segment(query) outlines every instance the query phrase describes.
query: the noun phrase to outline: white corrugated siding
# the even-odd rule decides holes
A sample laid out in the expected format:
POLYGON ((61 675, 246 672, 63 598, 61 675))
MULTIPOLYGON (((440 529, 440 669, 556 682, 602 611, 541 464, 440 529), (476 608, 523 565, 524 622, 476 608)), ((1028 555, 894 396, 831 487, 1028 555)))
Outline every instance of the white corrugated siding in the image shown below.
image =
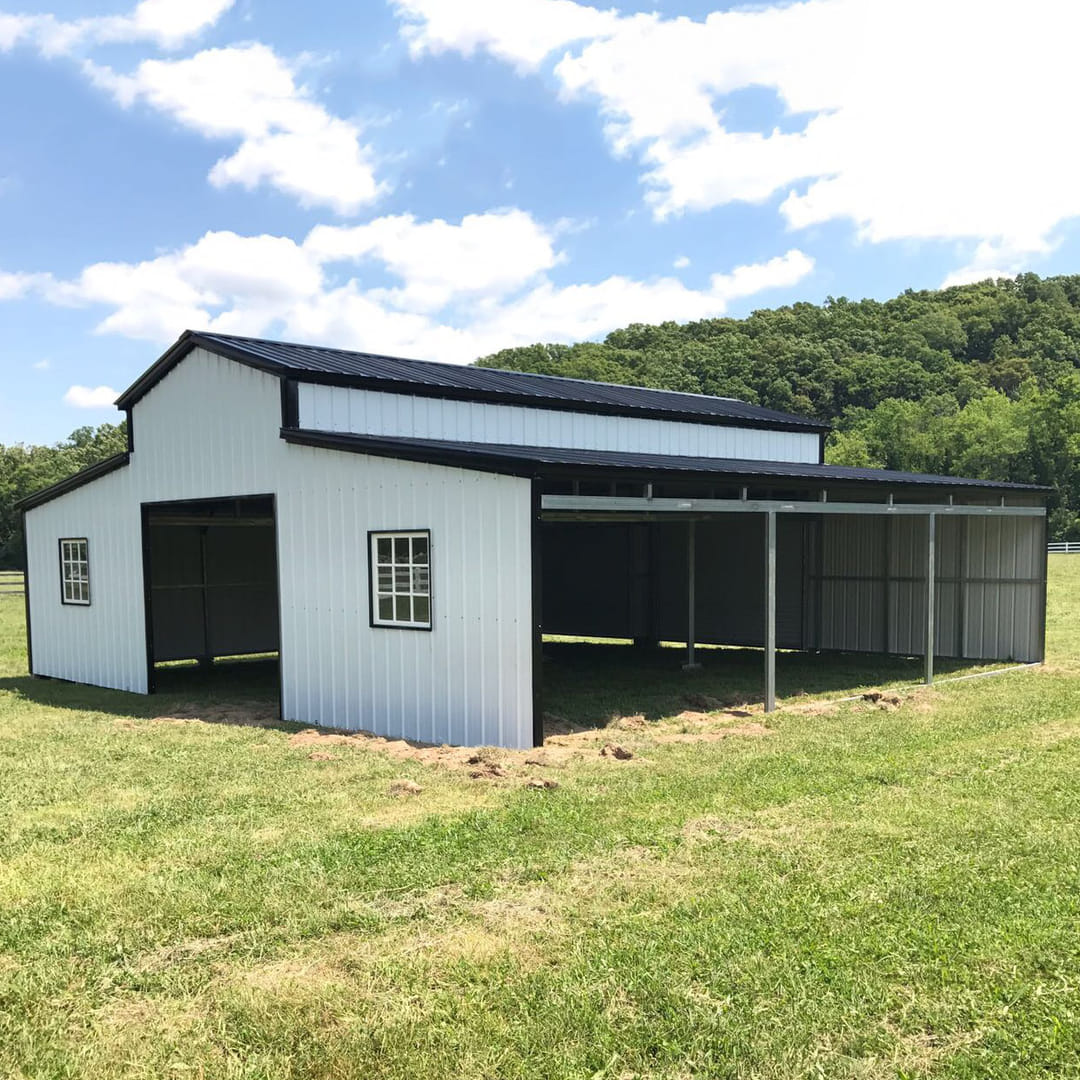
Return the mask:
POLYGON ((643 419, 464 401, 301 383, 299 387, 299 421, 302 428, 333 432, 507 444, 787 462, 818 463, 821 440, 813 433, 763 430, 692 422, 643 419))
POLYGON ((196 349, 135 407, 135 453, 129 466, 27 513, 34 670, 40 674, 140 692, 146 689, 140 502, 276 494, 281 612, 283 714, 289 720, 441 742, 530 746, 532 741, 530 482, 517 478, 287 445, 279 438, 280 394, 277 378, 196 349), (431 529, 434 630, 430 632, 369 627, 367 532, 412 528, 431 529), (89 539, 92 604, 85 608, 60 605, 57 538, 82 535, 89 539))

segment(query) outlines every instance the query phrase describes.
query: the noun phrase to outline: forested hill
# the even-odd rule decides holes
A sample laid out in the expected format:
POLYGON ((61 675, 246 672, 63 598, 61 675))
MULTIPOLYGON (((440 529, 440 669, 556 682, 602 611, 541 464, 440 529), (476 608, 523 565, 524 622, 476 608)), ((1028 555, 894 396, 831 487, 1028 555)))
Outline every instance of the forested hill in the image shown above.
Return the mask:
POLYGON ((479 360, 479 365, 726 396, 829 421, 836 427, 826 450, 829 462, 1049 484, 1059 493, 1050 528, 1055 538, 1080 537, 1080 275, 1045 278, 1028 273, 1017 278, 935 291, 908 292, 888 301, 832 299, 821 305, 806 303, 755 312, 745 319, 719 318, 685 324, 635 325, 610 333, 602 343, 536 345, 505 350, 479 360))

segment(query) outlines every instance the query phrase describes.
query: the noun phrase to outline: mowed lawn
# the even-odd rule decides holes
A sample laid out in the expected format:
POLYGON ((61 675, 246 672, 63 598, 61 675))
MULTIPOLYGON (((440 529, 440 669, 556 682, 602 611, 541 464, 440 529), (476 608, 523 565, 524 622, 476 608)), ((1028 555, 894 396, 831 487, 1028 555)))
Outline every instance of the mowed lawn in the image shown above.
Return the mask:
MULTIPOLYGON (((295 729, 219 722, 248 714, 264 689, 259 671, 182 695, 182 672, 170 692, 151 699, 25 678, 21 597, 0 596, 0 1077, 426 1078, 957 1077, 1080 1076, 1080 556, 1052 556, 1047 667, 902 694, 903 704, 827 706, 792 697, 772 716, 723 714, 666 721, 652 698, 640 718, 582 738, 573 754, 481 772, 398 757, 369 741, 313 743, 294 738, 295 729), (600 754, 605 740, 631 750, 630 761, 600 754), (556 788, 527 787, 528 778, 554 779, 556 788), (396 794, 403 779, 424 790, 396 794)), ((816 657, 813 693, 865 684, 867 667, 816 657)), ((564 682, 561 708, 574 711, 564 682)))

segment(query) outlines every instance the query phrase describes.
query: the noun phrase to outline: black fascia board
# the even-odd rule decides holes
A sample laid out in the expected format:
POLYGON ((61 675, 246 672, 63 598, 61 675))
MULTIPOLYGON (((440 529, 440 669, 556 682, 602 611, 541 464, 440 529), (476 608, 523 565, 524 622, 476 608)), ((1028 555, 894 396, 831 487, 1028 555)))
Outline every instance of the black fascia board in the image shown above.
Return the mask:
POLYGON ((431 384, 410 380, 393 379, 310 370, 255 356, 243 349, 188 329, 169 350, 117 399, 118 408, 128 409, 140 400, 194 348, 199 347, 252 368, 299 382, 430 398, 506 405, 556 411, 691 423, 708 426, 733 427, 796 433, 827 434, 833 428, 824 422, 747 416, 732 416, 628 406, 604 402, 549 398, 536 395, 431 384))
POLYGON ((94 481, 129 464, 131 455, 129 451, 123 451, 86 468, 54 484, 30 494, 14 504, 14 508, 24 513, 94 481))

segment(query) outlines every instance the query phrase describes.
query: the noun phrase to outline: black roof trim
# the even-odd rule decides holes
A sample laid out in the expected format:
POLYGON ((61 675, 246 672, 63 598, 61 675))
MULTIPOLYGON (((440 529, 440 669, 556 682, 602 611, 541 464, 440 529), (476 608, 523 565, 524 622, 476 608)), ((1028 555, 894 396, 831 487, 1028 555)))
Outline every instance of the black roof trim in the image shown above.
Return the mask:
POLYGON ((527 477, 555 477, 575 472, 608 473, 621 479, 700 476, 734 480, 801 481, 845 485, 908 486, 1047 493, 1053 489, 1033 485, 820 464, 709 458, 596 450, 590 450, 370 436, 283 428, 280 436, 289 443, 527 477))
POLYGON ((806 433, 826 433, 832 428, 825 423, 725 398, 529 373, 390 357, 383 355, 187 330, 169 350, 116 400, 119 408, 129 409, 194 348, 200 347, 268 373, 307 382, 419 396, 588 413, 806 433))
POLYGON ((35 508, 94 481, 129 464, 131 453, 126 451, 107 458, 47 487, 32 493, 14 504, 14 508, 24 512, 35 508))

